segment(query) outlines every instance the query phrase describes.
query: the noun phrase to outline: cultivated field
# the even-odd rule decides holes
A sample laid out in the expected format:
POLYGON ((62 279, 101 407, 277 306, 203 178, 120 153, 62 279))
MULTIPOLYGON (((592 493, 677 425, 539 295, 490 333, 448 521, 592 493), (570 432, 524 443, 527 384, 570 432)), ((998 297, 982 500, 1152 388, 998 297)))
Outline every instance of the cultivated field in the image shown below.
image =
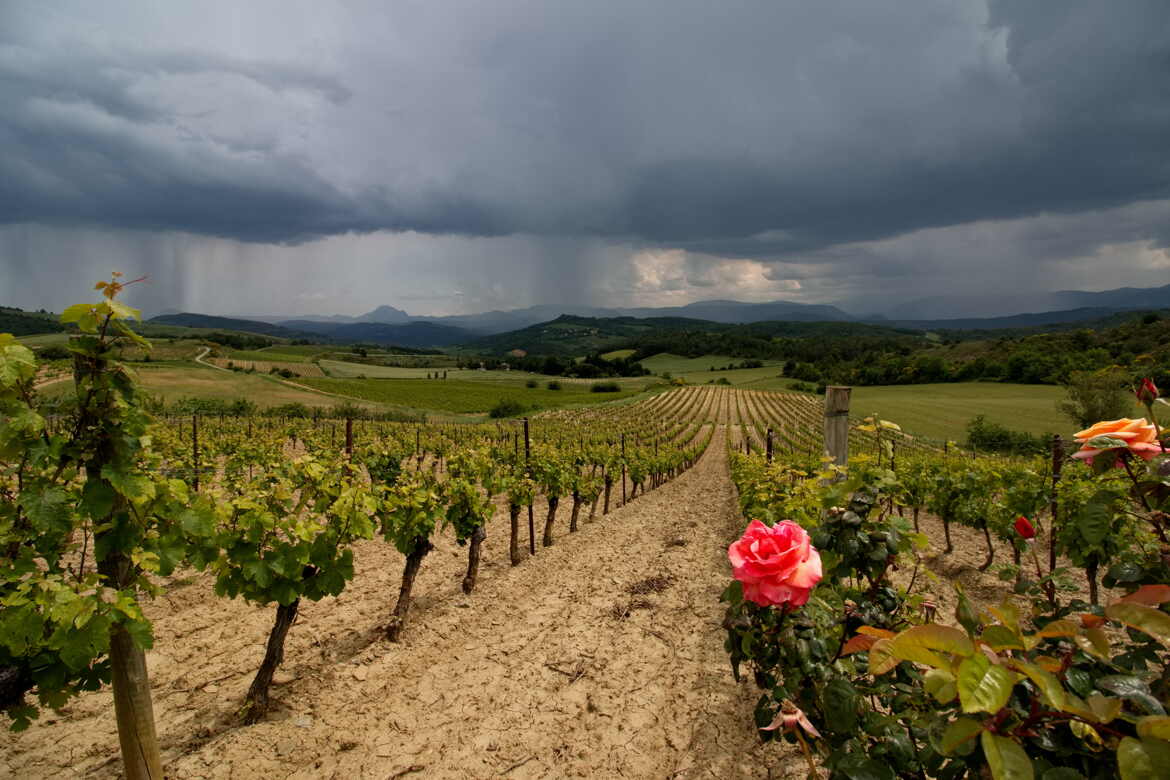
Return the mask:
POLYGON ((261 374, 268 374, 274 370, 289 372, 299 377, 322 377, 326 375, 318 363, 306 362, 289 362, 257 361, 223 358, 210 358, 206 361, 217 366, 231 370, 233 366, 239 369, 246 370, 250 369, 261 374))
MULTIPOLYGON (((192 364, 175 365, 159 364, 137 364, 133 366, 145 392, 161 398, 169 403, 190 398, 212 399, 230 402, 241 399, 249 400, 263 408, 291 403, 299 403, 311 407, 331 407, 343 400, 319 393, 296 388, 263 374, 247 374, 192 364)), ((72 383, 60 382, 44 389, 44 395, 51 396, 72 393, 72 383)))
MULTIPOLYGON (((529 408, 543 409, 616 400, 637 394, 652 383, 646 380, 620 380, 620 392, 596 393, 590 391, 592 381, 577 381, 560 378, 527 376, 518 372, 495 372, 506 376, 484 377, 478 379, 450 377, 446 380, 406 379, 336 379, 332 378, 299 380, 302 384, 327 392, 373 402, 420 409, 432 409, 452 413, 485 413, 501 400, 513 400, 529 408), (561 390, 549 390, 546 385, 553 381, 560 382, 561 390), (539 382, 535 388, 525 387, 527 377, 539 382)), ((464 376, 477 372, 459 372, 464 376)))

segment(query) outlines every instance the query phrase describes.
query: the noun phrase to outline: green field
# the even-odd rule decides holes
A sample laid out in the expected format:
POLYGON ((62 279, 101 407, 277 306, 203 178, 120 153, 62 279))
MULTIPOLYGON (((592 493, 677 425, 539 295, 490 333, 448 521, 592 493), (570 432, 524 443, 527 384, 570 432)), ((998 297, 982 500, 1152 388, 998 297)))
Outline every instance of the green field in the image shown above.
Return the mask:
POLYGON ((42 334, 16 337, 18 341, 32 348, 51 345, 64 345, 69 338, 69 334, 65 332, 60 332, 56 333, 42 334))
POLYGON ((681 376, 688 384, 697 385, 707 384, 725 378, 729 384, 745 389, 758 390, 787 390, 789 385, 793 380, 781 377, 781 365, 771 365, 759 368, 747 369, 735 369, 727 371, 698 371, 674 375, 681 376))
MULTIPOLYGON (((981 413, 990 421, 1014 430, 1035 434, 1058 433, 1068 438, 1079 427, 1056 410, 1056 403, 1064 398, 1063 388, 1047 385, 1022 385, 974 382, 970 383, 934 384, 871 387, 855 387, 852 392, 851 415, 861 417, 876 413, 882 418, 898 423, 904 430, 932 438, 965 441, 967 423, 981 413)), ((1131 415, 1142 416, 1142 412, 1135 407, 1131 415)))
POLYGON ((637 351, 633 349, 622 349, 604 353, 599 356, 603 359, 609 361, 629 358, 637 351))
POLYGON ((508 381, 483 379, 476 381, 468 379, 427 380, 423 379, 363 379, 319 378, 301 379, 299 383, 328 392, 374 402, 421 409, 431 409, 454 413, 481 413, 489 410, 501 399, 515 400, 529 409, 545 409, 577 404, 595 403, 629 397, 638 393, 646 386, 645 380, 621 382, 623 391, 611 393, 594 393, 590 391, 591 382, 543 377, 536 388, 524 387, 524 375, 509 377, 508 381), (548 390, 546 384, 554 379, 561 384, 562 390, 548 390))
MULTIPOLYGON (((312 407, 331 407, 344 400, 289 386, 264 375, 224 371, 191 363, 178 365, 133 364, 133 368, 140 379, 145 392, 153 396, 159 396, 169 403, 192 397, 228 401, 246 399, 262 407, 299 403, 312 407)), ((42 391, 45 395, 54 396, 73 392, 72 382, 60 382, 48 386, 42 391)))
POLYGON ((224 356, 234 360, 241 360, 279 362, 309 362, 318 355, 324 354, 330 351, 329 346, 317 345, 275 345, 270 347, 252 350, 230 350, 224 356))
POLYGON ((427 375, 446 370, 449 378, 462 377, 476 372, 469 370, 417 367, 406 367, 384 366, 327 359, 321 359, 318 363, 327 376, 338 378, 373 378, 425 379, 427 375))
POLYGON ((660 374, 667 372, 676 375, 690 372, 707 371, 713 366, 722 366, 739 362, 737 359, 725 356, 715 355, 707 355, 696 358, 689 358, 669 353, 660 353, 639 361, 644 367, 653 373, 660 374))
POLYGON ((776 361, 764 361, 764 367, 751 369, 712 370, 743 362, 743 358, 735 358, 722 355, 706 355, 695 358, 688 358, 668 353, 661 353, 640 361, 643 366, 655 374, 670 373, 672 377, 678 377, 693 385, 702 385, 725 379, 730 384, 756 390, 787 390, 791 380, 781 377, 781 364, 776 361))

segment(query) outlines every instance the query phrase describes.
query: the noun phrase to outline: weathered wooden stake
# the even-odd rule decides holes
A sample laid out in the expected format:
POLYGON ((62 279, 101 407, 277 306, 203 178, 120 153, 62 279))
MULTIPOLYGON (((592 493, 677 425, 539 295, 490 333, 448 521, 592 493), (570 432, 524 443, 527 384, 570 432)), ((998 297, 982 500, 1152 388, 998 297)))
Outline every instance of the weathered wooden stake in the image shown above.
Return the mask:
POLYGON ((837 465, 844 466, 848 464, 848 435, 849 429, 848 416, 851 393, 851 387, 839 386, 828 386, 826 389, 824 407, 824 435, 825 451, 837 465))
POLYGON ((347 456, 352 457, 353 451, 353 419, 346 417, 345 440, 345 451, 347 456))
POLYGON ((769 427, 766 432, 766 460, 770 463, 773 461, 774 439, 773 429, 769 427))

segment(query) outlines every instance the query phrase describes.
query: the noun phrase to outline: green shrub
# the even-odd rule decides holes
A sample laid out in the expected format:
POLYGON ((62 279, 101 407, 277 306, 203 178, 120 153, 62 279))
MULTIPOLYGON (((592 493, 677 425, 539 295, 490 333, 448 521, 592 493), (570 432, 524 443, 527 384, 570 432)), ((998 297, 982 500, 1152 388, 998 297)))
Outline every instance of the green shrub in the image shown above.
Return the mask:
POLYGON ((51 345, 40 348, 35 354, 37 358, 42 361, 65 360, 72 360, 72 354, 69 350, 61 346, 51 345))
POLYGON ((548 382, 546 386, 548 390, 558 391, 562 389, 562 386, 560 382, 555 380, 548 382))
POLYGON ((271 407, 263 411, 265 415, 271 417, 300 418, 308 418, 312 417, 312 412, 305 404, 294 402, 271 407))
POLYGON ((514 417, 522 414, 525 410, 525 406, 518 402, 512 399, 502 399, 493 406, 489 412, 491 418, 499 418, 514 417))
POLYGON ((615 382, 599 382, 591 385, 590 391, 594 393, 620 392, 621 388, 619 384, 615 382))
POLYGON ((529 378, 524 385, 528 388, 535 388, 538 386, 538 382, 534 379, 529 378))
POLYGON ((1022 455, 1041 455, 1047 452, 1051 436, 1035 435, 1024 432, 1011 430, 1001 425, 987 421, 983 415, 978 415, 967 424, 967 444, 970 448, 986 452, 993 452, 1022 455))

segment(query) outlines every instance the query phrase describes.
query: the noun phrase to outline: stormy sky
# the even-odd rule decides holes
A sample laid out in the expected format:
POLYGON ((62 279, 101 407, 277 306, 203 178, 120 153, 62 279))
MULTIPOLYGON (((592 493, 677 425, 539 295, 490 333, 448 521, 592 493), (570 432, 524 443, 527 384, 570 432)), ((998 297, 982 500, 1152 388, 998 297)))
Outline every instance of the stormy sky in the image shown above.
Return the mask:
POLYGON ((603 305, 671 305, 712 298, 836 303, 862 314, 933 296, 984 300, 1049 292, 1170 283, 1170 4, 1163 0, 848 0, 493 2, 0 2, 0 304, 55 308, 89 297, 93 282, 113 269, 152 277, 132 301, 150 310, 178 309, 227 314, 360 313, 385 303, 416 313, 457 313, 562 301, 603 305))

